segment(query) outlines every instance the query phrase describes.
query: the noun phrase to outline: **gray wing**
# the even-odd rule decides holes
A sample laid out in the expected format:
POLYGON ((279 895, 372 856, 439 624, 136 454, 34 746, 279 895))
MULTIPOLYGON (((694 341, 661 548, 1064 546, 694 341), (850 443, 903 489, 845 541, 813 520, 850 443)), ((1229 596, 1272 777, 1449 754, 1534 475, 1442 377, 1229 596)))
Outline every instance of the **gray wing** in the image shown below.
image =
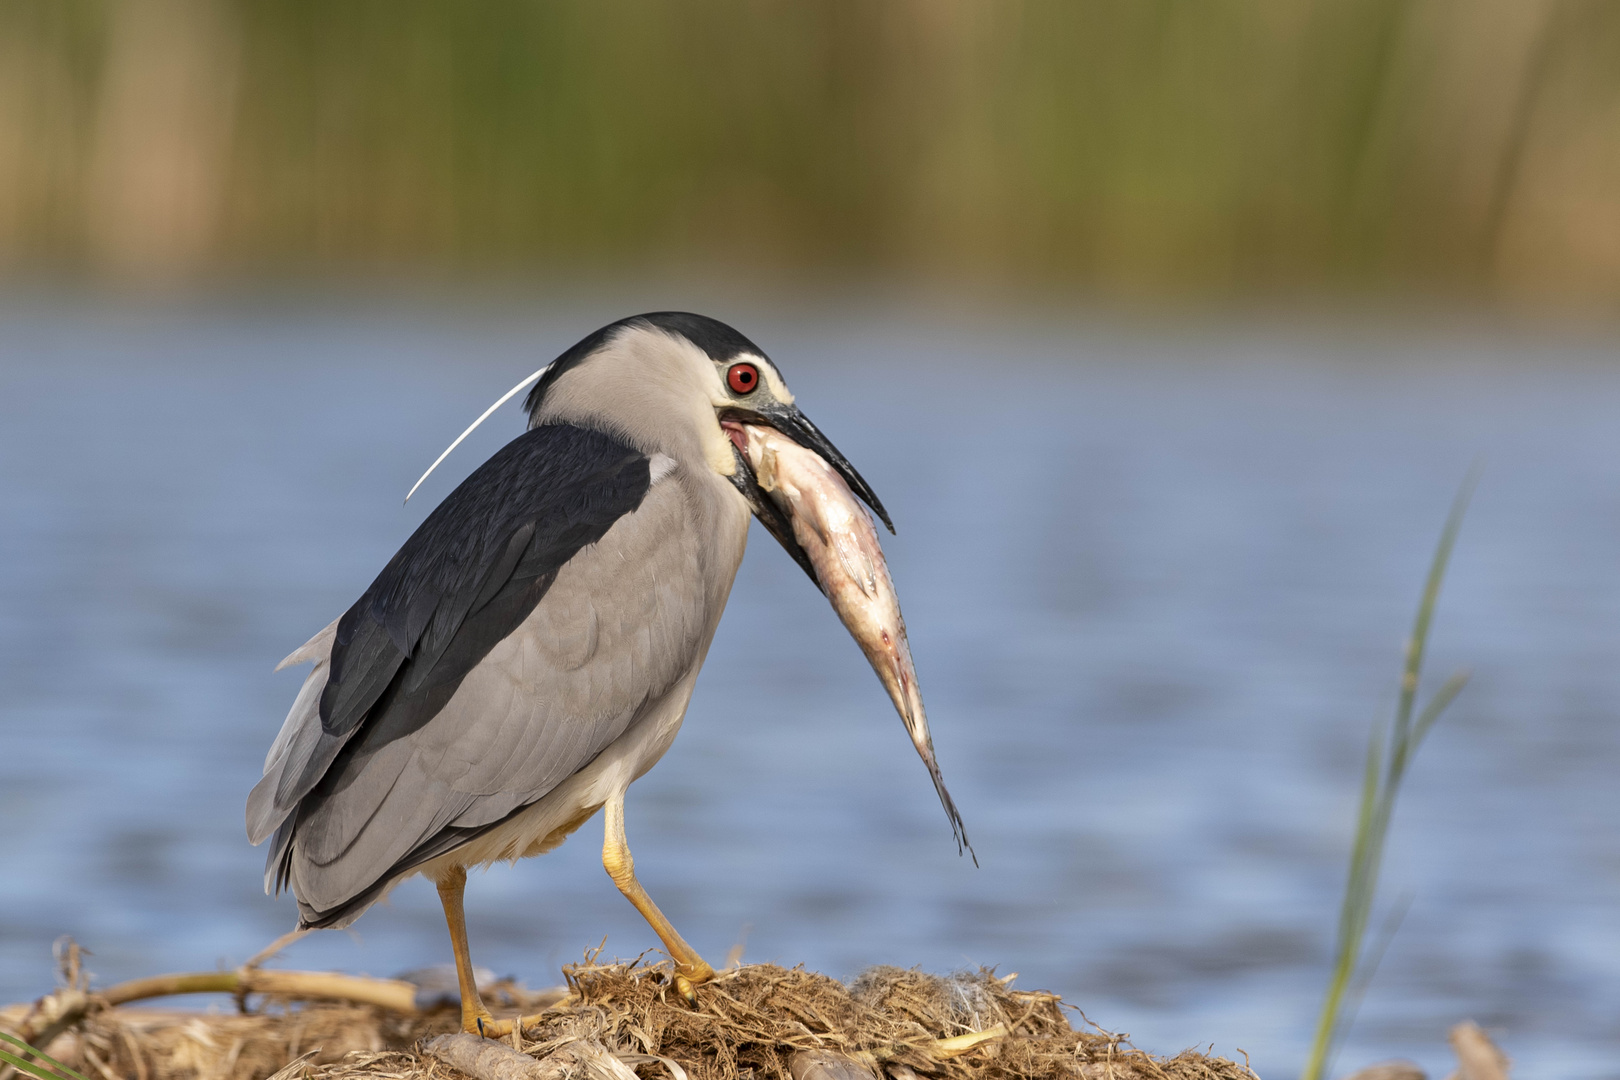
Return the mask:
POLYGON ((595 758, 698 662, 715 623, 725 589, 716 590, 681 485, 665 481, 654 486, 637 510, 620 518, 596 544, 583 548, 557 572, 555 580, 527 619, 466 674, 442 708, 413 731, 391 730, 387 715, 348 744, 300 807, 282 856, 306 925, 346 924, 400 876, 534 803, 595 758))
POLYGON ((317 704, 319 723, 283 731, 279 756, 249 797, 246 817, 250 839, 257 844, 273 831, 281 831, 270 861, 286 851, 291 818, 306 796, 327 779, 335 762, 357 736, 383 727, 391 739, 427 722, 451 697, 462 679, 494 646, 517 629, 551 586, 559 569, 582 548, 599 540, 618 519, 637 508, 652 483, 648 456, 604 433, 564 424, 538 427, 513 440, 478 468, 430 514, 363 594, 338 621, 330 641, 317 704))
POLYGON ((279 821, 266 822, 273 811, 267 796, 272 793, 293 762, 301 763, 309 753, 320 734, 319 702, 326 683, 332 648, 339 620, 335 620, 278 664, 275 671, 305 663, 313 663, 313 669, 307 677, 281 729, 267 754, 262 779, 250 797, 248 811, 249 839, 256 844, 266 838, 279 821))

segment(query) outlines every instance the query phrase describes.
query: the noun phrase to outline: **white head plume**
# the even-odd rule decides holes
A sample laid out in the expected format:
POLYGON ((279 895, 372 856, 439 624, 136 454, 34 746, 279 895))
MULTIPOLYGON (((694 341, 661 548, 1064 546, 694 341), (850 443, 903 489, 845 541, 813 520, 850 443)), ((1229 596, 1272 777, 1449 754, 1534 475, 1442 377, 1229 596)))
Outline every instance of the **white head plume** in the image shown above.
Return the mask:
POLYGON ((508 391, 490 406, 465 430, 439 456, 417 482, 412 486, 405 499, 407 503, 412 495, 428 477, 449 455, 456 447, 501 406, 538 379, 552 366, 548 364, 524 379, 508 391))

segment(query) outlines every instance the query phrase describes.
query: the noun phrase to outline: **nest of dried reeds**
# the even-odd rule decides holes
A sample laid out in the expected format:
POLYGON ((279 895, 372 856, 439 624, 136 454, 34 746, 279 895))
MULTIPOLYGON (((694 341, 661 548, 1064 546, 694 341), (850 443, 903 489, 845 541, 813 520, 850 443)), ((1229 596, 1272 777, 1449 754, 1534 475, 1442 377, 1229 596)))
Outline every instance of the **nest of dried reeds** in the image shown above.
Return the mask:
MULTIPOLYGON (((1051 993, 1014 989, 1013 980, 982 971, 941 977, 890 967, 871 969, 850 984, 800 968, 757 965, 734 968, 698 988, 696 1009, 675 992, 666 965, 586 963, 564 969, 568 990, 532 995, 513 987, 492 999, 528 1016, 510 1059, 477 1080, 524 1075, 524 1064, 565 1061, 557 1077, 602 1075, 566 1055, 589 1051, 623 1077, 664 1080, 807 1080, 805 1063, 820 1052, 875 1080, 1061 1080, 1077 1076, 1092 1080, 1255 1080, 1247 1066, 1190 1051, 1158 1058, 1131 1047, 1122 1036, 1069 1022, 1073 1011, 1051 993)), ((49 1051, 95 1080, 346 1080, 454 1080, 462 1074, 448 1060, 478 1074, 465 1053, 448 1054, 437 1036, 458 1031, 459 1012, 452 1008, 405 1014, 366 1005, 266 1000, 249 1012, 201 1014, 125 1008, 91 1009, 80 1024, 57 1039, 49 1051)))
POLYGON ((942 977, 893 967, 872 968, 849 985, 801 968, 753 965, 728 971, 698 990, 698 1009, 692 1009, 671 989, 661 970, 616 964, 566 970, 572 995, 524 1032, 524 1050, 543 1053, 545 1045, 570 1037, 591 1036, 613 1051, 668 1057, 680 1063, 694 1080, 738 1080, 745 1077, 788 1078, 790 1060, 796 1051, 832 1049, 890 1075, 916 1074, 966 1080, 1040 1080, 1072 1077, 1251 1078, 1251 1072, 1232 1062, 1190 1053, 1158 1060, 1129 1046, 1122 1037, 1097 1030, 1075 1030, 1056 994, 1013 989, 1013 980, 982 971, 942 977))

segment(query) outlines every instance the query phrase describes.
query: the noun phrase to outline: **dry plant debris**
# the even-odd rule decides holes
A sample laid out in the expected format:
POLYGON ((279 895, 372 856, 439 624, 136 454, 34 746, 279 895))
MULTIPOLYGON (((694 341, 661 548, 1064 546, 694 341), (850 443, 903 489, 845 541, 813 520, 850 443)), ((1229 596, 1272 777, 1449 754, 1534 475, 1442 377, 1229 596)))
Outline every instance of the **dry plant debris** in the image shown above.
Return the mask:
POLYGON ((1397 1059, 1377 1063, 1360 1069, 1344 1078, 1344 1080, 1427 1080, 1427 1075, 1422 1068, 1413 1062, 1402 1059, 1397 1059))
POLYGON ((1470 1021, 1455 1025, 1448 1036, 1459 1063, 1458 1080, 1508 1080, 1510 1061, 1477 1024, 1470 1021))
MULTIPOLYGON (((1498 1048, 1485 1031, 1472 1021, 1465 1021, 1450 1028, 1448 1039, 1458 1060, 1458 1068, 1446 1080, 1510 1080, 1510 1059, 1498 1048)), ((1343 1080, 1427 1080, 1427 1074, 1415 1063, 1403 1060, 1393 1060, 1367 1066, 1347 1076, 1343 1080)))
MULTIPOLYGON (((1017 990, 989 971, 943 977, 895 968, 873 968, 848 986, 822 974, 767 965, 733 968, 698 989, 699 1008, 692 1010, 670 986, 668 964, 587 962, 564 969, 569 993, 535 996, 509 986, 498 1000, 512 1012, 539 1013, 512 1042, 538 1069, 512 1071, 514 1055, 484 1055, 507 1076, 581 1078, 636 1074, 644 1080, 790 1080, 831 1053, 880 1080, 1257 1080, 1247 1066, 1190 1051, 1169 1058, 1153 1057, 1102 1030, 1076 1030, 1057 995, 1017 990)), ((405 1014, 357 1004, 295 1003, 270 998, 251 1012, 201 1014, 125 1008, 97 1009, 47 1049, 95 1080, 459 1080, 464 1072, 446 1063, 458 1041, 433 1039, 459 1030, 457 1009, 405 1014)), ((0 1026, 12 1026, 20 1013, 4 1009, 0 1026)))

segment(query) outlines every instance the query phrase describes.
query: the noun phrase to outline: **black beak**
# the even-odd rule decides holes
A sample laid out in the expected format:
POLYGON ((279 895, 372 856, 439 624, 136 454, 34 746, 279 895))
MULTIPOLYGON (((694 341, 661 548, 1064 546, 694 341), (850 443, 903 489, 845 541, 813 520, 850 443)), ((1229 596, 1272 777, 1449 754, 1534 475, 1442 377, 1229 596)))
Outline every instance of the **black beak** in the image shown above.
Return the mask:
MULTIPOLYGON (((723 418, 742 422, 768 425, 824 459, 871 509, 892 534, 896 532, 887 512, 874 492, 857 470, 818 428, 794 405, 772 404, 757 410, 729 409, 723 418)), ((759 485, 745 454, 734 448, 738 468, 733 477, 734 483, 749 502, 759 520, 821 589, 808 556, 794 538, 790 518, 759 485)))

